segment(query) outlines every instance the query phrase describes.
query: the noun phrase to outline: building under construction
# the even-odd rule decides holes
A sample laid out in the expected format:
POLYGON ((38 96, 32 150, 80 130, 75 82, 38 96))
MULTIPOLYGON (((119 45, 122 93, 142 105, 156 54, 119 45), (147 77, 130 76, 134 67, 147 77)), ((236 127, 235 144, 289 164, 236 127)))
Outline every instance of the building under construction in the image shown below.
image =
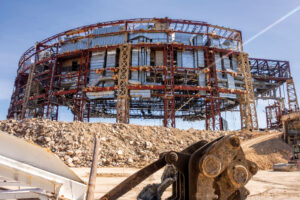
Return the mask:
POLYGON ((18 119, 36 117, 48 118, 54 120, 58 119, 60 107, 68 107, 73 114, 74 120, 87 121, 91 118, 116 118, 116 122, 123 123, 129 123, 130 118, 162 119, 164 126, 175 127, 175 118, 181 118, 192 121, 205 119, 206 129, 224 129, 227 122, 221 116, 221 112, 236 108, 240 111, 241 129, 258 129, 258 124, 255 100, 260 99, 271 99, 278 102, 266 108, 267 113, 275 113, 267 115, 268 127, 277 126, 274 120, 277 116, 276 112, 298 111, 297 97, 290 70, 289 61, 270 60, 251 58, 243 50, 243 44, 241 31, 214 25, 199 21, 183 20, 163 18, 142 18, 98 23, 77 28, 60 33, 37 43, 23 54, 19 62, 14 88, 7 117, 18 119), (288 94, 286 99, 283 94, 288 94))

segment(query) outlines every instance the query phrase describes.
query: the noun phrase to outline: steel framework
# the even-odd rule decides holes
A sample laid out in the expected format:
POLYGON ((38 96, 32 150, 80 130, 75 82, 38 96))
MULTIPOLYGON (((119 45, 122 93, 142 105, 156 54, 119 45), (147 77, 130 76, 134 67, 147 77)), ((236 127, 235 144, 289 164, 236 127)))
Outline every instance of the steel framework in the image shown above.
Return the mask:
POLYGON ((241 53, 238 58, 239 58, 239 69, 240 71, 244 76, 245 87, 247 92, 246 94, 241 95, 240 102, 241 122, 241 128, 244 129, 258 129, 258 123, 256 110, 255 101, 254 91, 252 81, 252 76, 250 70, 250 66, 248 58, 248 55, 246 54, 241 53))
POLYGON ((293 112, 298 111, 299 109, 299 107, 297 97, 295 86, 293 80, 294 79, 289 79, 286 81, 287 87, 286 85, 287 89, 288 101, 289 110, 293 112))
MULTIPOLYGON (((100 117, 114 117, 118 123, 129 123, 130 118, 162 119, 164 126, 175 127, 175 118, 182 118, 188 120, 205 120, 206 129, 223 129, 223 120, 221 116, 221 112, 240 106, 242 128, 249 129, 258 129, 255 99, 260 98, 271 99, 276 97, 270 95, 270 91, 279 87, 284 83, 291 79, 288 61, 281 61, 249 58, 243 51, 241 32, 238 30, 212 25, 205 22, 197 21, 162 18, 142 18, 98 23, 69 30, 45 39, 27 50, 20 59, 12 97, 7 117, 19 119, 26 117, 41 117, 57 120, 60 106, 64 106, 71 110, 74 116, 74 120, 87 121, 91 118, 100 117), (186 53, 199 60, 191 60, 191 64, 183 66, 179 63, 179 57, 186 53), (138 58, 138 62, 146 59, 148 63, 134 64, 133 52, 147 52, 138 58), (131 80, 136 75, 145 77, 145 83, 137 83, 131 80), (98 68, 94 68, 95 54, 103 53, 103 58, 96 60, 98 68), (115 64, 109 65, 111 51, 115 56, 115 64), (96 86, 91 83, 92 75, 97 75, 96 86), (161 51, 163 56, 162 62, 156 61, 161 51), (75 49, 62 50, 68 46, 77 45, 75 49), (203 65, 199 58, 201 52, 203 52, 203 65), (121 38, 121 42, 116 42, 111 38, 121 38), (185 40, 179 39, 187 35, 191 38, 185 40), (105 43, 96 43, 105 40, 111 42, 105 43), (141 96, 143 92, 148 94, 141 96)), ((298 102, 295 98, 295 90, 289 85, 290 102, 298 102)))
POLYGON ((266 106, 265 110, 266 114, 267 124, 267 129, 273 129, 278 128, 282 125, 281 120, 282 113, 281 106, 279 102, 276 102, 272 105, 266 106))
POLYGON ((280 119, 282 114, 286 114, 297 111, 299 109, 295 86, 291 75, 290 66, 288 61, 276 60, 259 59, 255 58, 249 58, 251 73, 255 81, 253 82, 255 91, 256 99, 275 100, 274 104, 270 105, 265 108, 267 124, 267 129, 272 129, 277 128, 283 126, 280 119), (287 99, 285 99, 284 94, 287 94, 287 99), (286 89, 283 88, 286 84, 286 89))
POLYGON ((130 57, 130 46, 128 45, 122 45, 120 51, 120 60, 118 76, 118 87, 117 112, 117 116, 116 121, 120 123, 129 123, 129 103, 130 101, 128 91, 128 79, 129 75, 130 57))

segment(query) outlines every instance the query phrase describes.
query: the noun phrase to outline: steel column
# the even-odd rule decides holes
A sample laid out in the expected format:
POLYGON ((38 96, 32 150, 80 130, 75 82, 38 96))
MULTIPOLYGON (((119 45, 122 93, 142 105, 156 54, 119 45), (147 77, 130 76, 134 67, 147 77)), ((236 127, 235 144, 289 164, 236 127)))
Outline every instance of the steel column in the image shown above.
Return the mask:
POLYGON ((128 44, 123 44, 120 48, 120 55, 119 66, 118 77, 117 106, 116 110, 117 112, 116 122, 119 123, 129 123, 129 116, 130 100, 128 88, 129 68, 130 64, 131 52, 131 46, 128 44))

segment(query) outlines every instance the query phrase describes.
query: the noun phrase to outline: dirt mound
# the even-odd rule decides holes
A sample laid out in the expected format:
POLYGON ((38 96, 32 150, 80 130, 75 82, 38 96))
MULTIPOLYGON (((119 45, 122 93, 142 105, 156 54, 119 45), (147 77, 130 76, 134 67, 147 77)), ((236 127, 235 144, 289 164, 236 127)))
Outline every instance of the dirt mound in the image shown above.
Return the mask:
POLYGON ((231 134, 238 135, 241 140, 247 140, 254 137, 258 137, 267 133, 265 132, 257 132, 253 133, 238 131, 210 131, 190 129, 184 130, 154 126, 146 126, 122 124, 98 123, 70 122, 57 122, 44 119, 25 119, 20 121, 10 120, 0 121, 0 130, 4 131, 17 136, 34 142, 49 149, 61 158, 65 163, 71 167, 90 167, 92 157, 93 139, 94 134, 98 135, 100 139, 100 153, 99 166, 111 166, 142 167, 157 159, 159 154, 163 152, 172 150, 179 151, 197 141, 204 139, 210 141, 223 135, 231 134))
POLYGON ((243 149, 246 155, 246 158, 256 163, 260 169, 266 170, 267 169, 272 169, 273 164, 280 163, 287 163, 292 154, 292 148, 280 139, 281 135, 281 134, 276 133, 274 134, 267 135, 252 139, 247 141, 242 144, 243 149))

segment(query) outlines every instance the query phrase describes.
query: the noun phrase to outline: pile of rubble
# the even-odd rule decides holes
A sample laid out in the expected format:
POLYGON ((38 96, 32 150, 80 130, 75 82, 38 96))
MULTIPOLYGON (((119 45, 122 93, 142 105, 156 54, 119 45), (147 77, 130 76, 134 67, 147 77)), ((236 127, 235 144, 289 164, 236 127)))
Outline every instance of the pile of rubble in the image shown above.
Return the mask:
POLYGON ((91 164, 94 136, 96 133, 100 139, 101 146, 100 153, 99 166, 111 166, 142 167, 158 158, 158 155, 163 152, 172 150, 179 151, 191 144, 197 141, 204 139, 209 141, 226 134, 234 134, 239 136, 243 140, 249 139, 253 134, 237 131, 216 131, 212 132, 203 130, 194 130, 196 129, 183 130, 172 128, 167 128, 155 126, 146 126, 122 124, 98 123, 70 122, 57 122, 44 119, 25 119, 20 121, 10 120, 6 120, 0 121, 0 130, 31 141, 37 144, 47 148, 58 156, 70 167, 87 167, 91 164))

